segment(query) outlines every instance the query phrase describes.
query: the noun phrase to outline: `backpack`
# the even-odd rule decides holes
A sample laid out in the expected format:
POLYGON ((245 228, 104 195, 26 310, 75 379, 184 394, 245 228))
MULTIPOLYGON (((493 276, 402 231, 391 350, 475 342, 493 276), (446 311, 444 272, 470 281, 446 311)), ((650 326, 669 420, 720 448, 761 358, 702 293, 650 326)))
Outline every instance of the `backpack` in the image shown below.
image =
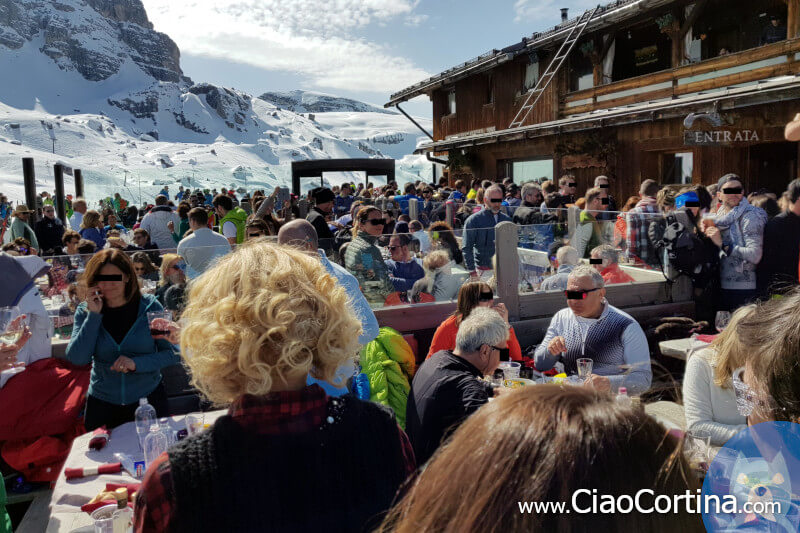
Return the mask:
POLYGON ((688 276, 696 283, 705 283, 713 272, 719 258, 708 253, 706 244, 689 226, 690 222, 684 213, 669 213, 665 218, 665 224, 663 235, 654 243, 657 249, 666 249, 668 259, 673 268, 680 273, 688 276))

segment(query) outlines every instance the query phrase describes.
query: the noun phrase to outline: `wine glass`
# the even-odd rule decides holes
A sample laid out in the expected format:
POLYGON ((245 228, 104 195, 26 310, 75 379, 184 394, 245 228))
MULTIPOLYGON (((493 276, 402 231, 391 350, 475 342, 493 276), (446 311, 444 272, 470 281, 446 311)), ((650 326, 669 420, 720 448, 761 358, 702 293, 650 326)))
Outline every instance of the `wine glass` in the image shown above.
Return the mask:
POLYGON ((593 360, 589 358, 579 358, 576 362, 577 366, 577 370, 579 378, 584 381, 588 379, 591 375, 593 367, 593 360))
POLYGON ((0 308, 0 343, 7 344, 16 344, 22 336, 27 324, 27 317, 23 316, 18 306, 12 306, 10 307, 4 307, 0 308))
POLYGON ((715 318, 715 326, 718 332, 722 333, 728 325, 731 319, 731 313, 727 311, 717 311, 715 318))

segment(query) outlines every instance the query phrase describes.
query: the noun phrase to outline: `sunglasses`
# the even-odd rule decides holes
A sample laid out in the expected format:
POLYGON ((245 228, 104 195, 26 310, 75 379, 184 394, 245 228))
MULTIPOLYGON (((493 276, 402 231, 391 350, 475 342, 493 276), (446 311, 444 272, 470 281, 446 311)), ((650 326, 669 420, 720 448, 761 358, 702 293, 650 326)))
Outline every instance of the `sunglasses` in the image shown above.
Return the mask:
POLYGON ((402 247, 398 245, 394 245, 396 246, 387 246, 388 250, 393 251, 398 249, 402 247))
POLYGON ((30 250, 26 247, 18 247, 19 252, 23 254, 27 254, 29 251, 30 250))
POLYGON ((479 295, 479 301, 492 301, 494 297, 492 292, 481 292, 479 295))
POLYGON ((366 221, 366 222, 373 225, 374 226, 384 225, 386 224, 384 220, 382 219, 370 219, 366 221))
POLYGON ((566 290, 565 293, 567 300, 586 300, 588 293, 590 293, 599 290, 599 288, 595 288, 588 290, 566 290))
POLYGON ((728 188, 723 188, 722 191, 724 194, 728 194, 735 195, 742 194, 743 190, 743 188, 739 187, 732 187, 728 188))

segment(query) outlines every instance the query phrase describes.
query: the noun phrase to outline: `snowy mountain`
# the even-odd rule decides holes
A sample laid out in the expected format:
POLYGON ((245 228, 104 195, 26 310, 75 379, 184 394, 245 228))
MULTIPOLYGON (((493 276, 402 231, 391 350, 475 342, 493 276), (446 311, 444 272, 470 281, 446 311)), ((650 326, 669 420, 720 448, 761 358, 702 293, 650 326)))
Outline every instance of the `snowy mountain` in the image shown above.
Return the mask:
POLYGON ((281 108, 298 113, 348 112, 370 112, 390 114, 396 114, 395 112, 354 100, 315 92, 297 90, 288 92, 267 92, 258 97, 263 100, 272 103, 281 108))
MULTIPOLYGON (((34 157, 39 185, 52 189, 52 166, 56 161, 83 171, 88 200, 95 200, 118 191, 135 200, 150 200, 162 185, 179 182, 194 187, 270 187, 290 184, 290 161, 310 159, 368 157, 391 157, 397 159, 397 181, 430 179, 432 165, 421 156, 410 156, 421 133, 403 117, 357 101, 298 91, 282 96, 295 104, 278 104, 232 89, 204 83, 193 84, 180 70, 180 51, 168 37, 153 30, 140 0, 0 0, 0 72, 14 74, 0 81, 0 190, 15 200, 23 200, 21 157, 34 157), (298 113, 314 113, 313 119, 298 113)), ((358 178, 354 176, 330 176, 331 183, 358 178)), ((66 189, 69 194, 74 190, 68 175, 66 189)), ((430 129, 430 120, 421 123, 430 129)))

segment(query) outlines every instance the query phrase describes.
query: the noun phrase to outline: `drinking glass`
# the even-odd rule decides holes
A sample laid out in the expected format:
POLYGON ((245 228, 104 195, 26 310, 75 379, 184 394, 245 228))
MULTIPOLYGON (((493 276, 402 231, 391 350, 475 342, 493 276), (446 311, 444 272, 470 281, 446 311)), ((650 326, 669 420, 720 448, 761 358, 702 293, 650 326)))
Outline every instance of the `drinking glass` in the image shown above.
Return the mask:
POLYGON ((593 360, 589 358, 579 358, 576 363, 577 367, 578 376, 584 381, 589 378, 592 372, 593 368, 593 360))
POLYGON ((707 471, 710 460, 711 446, 711 436, 709 432, 704 430, 689 430, 685 436, 685 453, 690 464, 696 471, 701 472, 707 471))
POLYGON ((503 370, 504 380, 517 379, 520 373, 521 365, 519 362, 505 361, 501 362, 499 368, 503 370))
POLYGON ((717 311, 715 318, 715 326, 718 332, 722 333, 728 325, 731 319, 731 313, 727 311, 717 311))
POLYGON ((185 416, 185 422, 187 431, 189 436, 199 433, 203 430, 204 426, 204 413, 200 412, 190 413, 185 416))
POLYGON ((163 319, 169 322, 173 321, 172 320, 172 313, 169 311, 160 311, 156 312, 147 312, 148 323, 150 328, 150 332, 151 336, 169 335, 170 331, 168 329, 164 329, 154 328, 153 324, 154 320, 163 319))
POLYGON ((20 309, 15 305, 10 307, 4 307, 0 308, 0 343, 9 344, 15 344, 21 337, 27 324, 27 317, 20 319, 21 313, 20 309))

